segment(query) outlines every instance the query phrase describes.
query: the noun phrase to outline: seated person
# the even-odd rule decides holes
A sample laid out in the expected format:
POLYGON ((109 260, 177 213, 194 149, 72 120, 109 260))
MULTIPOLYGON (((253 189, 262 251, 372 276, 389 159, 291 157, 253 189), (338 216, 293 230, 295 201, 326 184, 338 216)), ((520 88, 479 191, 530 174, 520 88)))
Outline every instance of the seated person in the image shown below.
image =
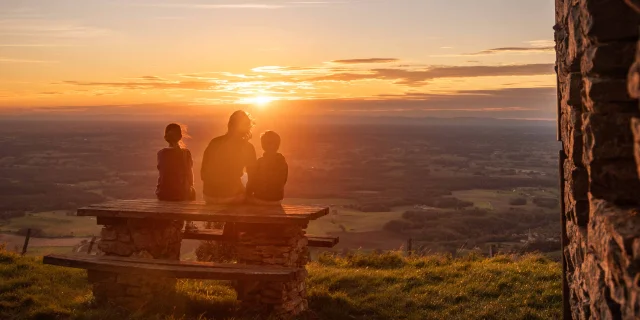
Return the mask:
POLYGON ((278 152, 281 140, 279 135, 275 132, 271 131, 266 131, 261 136, 261 145, 264 151, 263 157, 259 158, 253 171, 248 174, 247 193, 250 203, 268 205, 280 205, 284 195, 284 187, 287 181, 288 175, 288 165, 283 155, 278 152))

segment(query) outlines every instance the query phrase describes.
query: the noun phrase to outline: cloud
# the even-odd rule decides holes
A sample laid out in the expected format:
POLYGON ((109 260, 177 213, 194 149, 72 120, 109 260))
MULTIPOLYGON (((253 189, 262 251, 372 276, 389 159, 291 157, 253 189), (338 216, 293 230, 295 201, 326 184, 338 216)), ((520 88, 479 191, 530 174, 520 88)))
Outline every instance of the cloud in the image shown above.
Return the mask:
POLYGON ((411 92, 404 94, 382 94, 370 99, 330 99, 282 102, 283 106, 295 107, 297 110, 314 111, 319 113, 331 111, 337 114, 343 113, 350 114, 374 114, 384 116, 402 115, 407 116, 469 117, 519 118, 536 119, 554 119, 556 115, 555 103, 556 99, 556 90, 554 86, 535 88, 510 88, 491 90, 470 90, 444 94, 411 92))
POLYGON ((35 60, 27 59, 20 59, 12 58, 0 57, 0 63, 57 63, 57 61, 35 60))
POLYGON ((384 63, 388 63, 395 62, 399 61, 399 59, 393 58, 366 58, 364 59, 353 59, 335 60, 331 61, 331 63, 342 64, 367 64, 384 63))
POLYGON ((505 47, 489 49, 474 53, 466 54, 467 56, 490 55, 504 53, 540 53, 555 52, 555 46, 548 46, 546 47, 505 47))
POLYGON ((155 3, 151 4, 129 4, 133 6, 150 7, 168 8, 191 9, 275 9, 284 8, 284 5, 264 4, 254 3, 232 4, 208 4, 186 3, 155 3))
POLYGON ((17 43, 13 44, 0 44, 0 47, 76 47, 80 45, 62 44, 26 44, 28 43, 22 44, 17 43))
POLYGON ((429 80, 440 78, 459 78, 476 77, 499 76, 522 76, 554 74, 554 64, 525 64, 522 65, 482 66, 446 66, 434 67, 422 70, 400 69, 373 69, 365 73, 339 73, 317 77, 309 80, 314 81, 346 81, 369 80, 390 80, 398 84, 414 86, 424 85, 429 80))
POLYGON ((38 18, 0 18, 0 35, 6 36, 27 37, 46 37, 47 39, 56 38, 82 38, 103 36, 109 34, 110 30, 82 25, 76 22, 72 21, 57 20, 38 18))
POLYGON ((212 90, 217 84, 206 81, 161 81, 130 82, 91 82, 69 81, 63 81, 63 84, 82 86, 90 86, 105 87, 129 89, 171 89, 194 90, 212 90))
POLYGON ((555 41, 553 40, 533 40, 531 41, 526 41, 526 43, 528 43, 533 47, 548 47, 555 46, 555 41))

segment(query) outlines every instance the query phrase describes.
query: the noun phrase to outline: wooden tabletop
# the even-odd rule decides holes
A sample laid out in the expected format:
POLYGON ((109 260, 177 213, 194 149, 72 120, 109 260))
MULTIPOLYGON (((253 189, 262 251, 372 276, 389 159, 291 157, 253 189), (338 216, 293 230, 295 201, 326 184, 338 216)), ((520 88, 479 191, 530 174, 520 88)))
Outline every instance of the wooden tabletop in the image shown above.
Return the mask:
POLYGON ((140 200, 117 200, 81 208, 77 212, 77 216, 92 216, 106 218, 148 218, 176 220, 227 222, 269 223, 274 224, 296 224, 305 225, 311 220, 317 219, 329 213, 329 207, 298 205, 266 206, 244 204, 234 205, 209 205, 202 201, 186 202, 179 202, 161 201, 153 199, 144 199, 140 200))

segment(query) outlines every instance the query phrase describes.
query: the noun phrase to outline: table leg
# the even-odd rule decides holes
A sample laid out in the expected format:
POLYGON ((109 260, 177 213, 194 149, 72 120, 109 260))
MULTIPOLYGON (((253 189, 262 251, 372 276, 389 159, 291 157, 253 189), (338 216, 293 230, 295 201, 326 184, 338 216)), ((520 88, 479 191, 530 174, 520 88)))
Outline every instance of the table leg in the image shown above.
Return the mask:
MULTIPOLYGON (((157 259, 180 260, 181 230, 184 223, 177 221, 134 219, 116 220, 114 224, 105 225, 101 231, 101 238, 98 244, 99 254, 126 257, 137 257, 151 259, 157 259)), ((170 277, 153 277, 88 270, 89 281, 93 286, 94 297, 98 303, 111 303, 132 310, 136 310, 157 299, 159 295, 174 292, 177 279, 170 277)))
POLYGON ((299 268, 298 277, 294 280, 287 282, 265 282, 241 283, 238 292, 244 306, 249 309, 282 317, 288 317, 297 315, 308 308, 308 303, 306 297, 305 279, 307 274, 305 268, 308 258, 308 248, 304 230, 301 226, 266 224, 236 224, 239 234, 237 244, 237 259, 239 263, 255 265, 274 265, 299 268))

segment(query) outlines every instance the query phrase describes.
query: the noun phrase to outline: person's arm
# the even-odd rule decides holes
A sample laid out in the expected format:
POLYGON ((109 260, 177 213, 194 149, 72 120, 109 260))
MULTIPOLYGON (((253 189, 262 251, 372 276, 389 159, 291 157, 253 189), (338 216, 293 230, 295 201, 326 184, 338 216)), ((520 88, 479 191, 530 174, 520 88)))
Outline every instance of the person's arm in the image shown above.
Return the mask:
POLYGON ((286 183, 288 179, 288 165, 286 161, 286 160, 283 159, 282 164, 281 162, 278 178, 278 185, 284 186, 286 183))
POLYGON ((187 179, 188 184, 192 189, 194 185, 193 163, 193 161, 192 156, 190 150, 186 149, 187 155, 188 166, 187 179))
POLYGON ((211 141, 203 153, 203 157, 202 159, 200 175, 202 181, 203 180, 204 181, 208 175, 209 161, 211 156, 212 148, 212 143, 211 141))
POLYGON ((245 169, 247 173, 247 181, 246 190, 245 194, 252 197, 254 189, 253 185, 255 180, 255 175, 257 167, 257 158, 255 148, 250 142, 246 151, 245 158, 245 169))

